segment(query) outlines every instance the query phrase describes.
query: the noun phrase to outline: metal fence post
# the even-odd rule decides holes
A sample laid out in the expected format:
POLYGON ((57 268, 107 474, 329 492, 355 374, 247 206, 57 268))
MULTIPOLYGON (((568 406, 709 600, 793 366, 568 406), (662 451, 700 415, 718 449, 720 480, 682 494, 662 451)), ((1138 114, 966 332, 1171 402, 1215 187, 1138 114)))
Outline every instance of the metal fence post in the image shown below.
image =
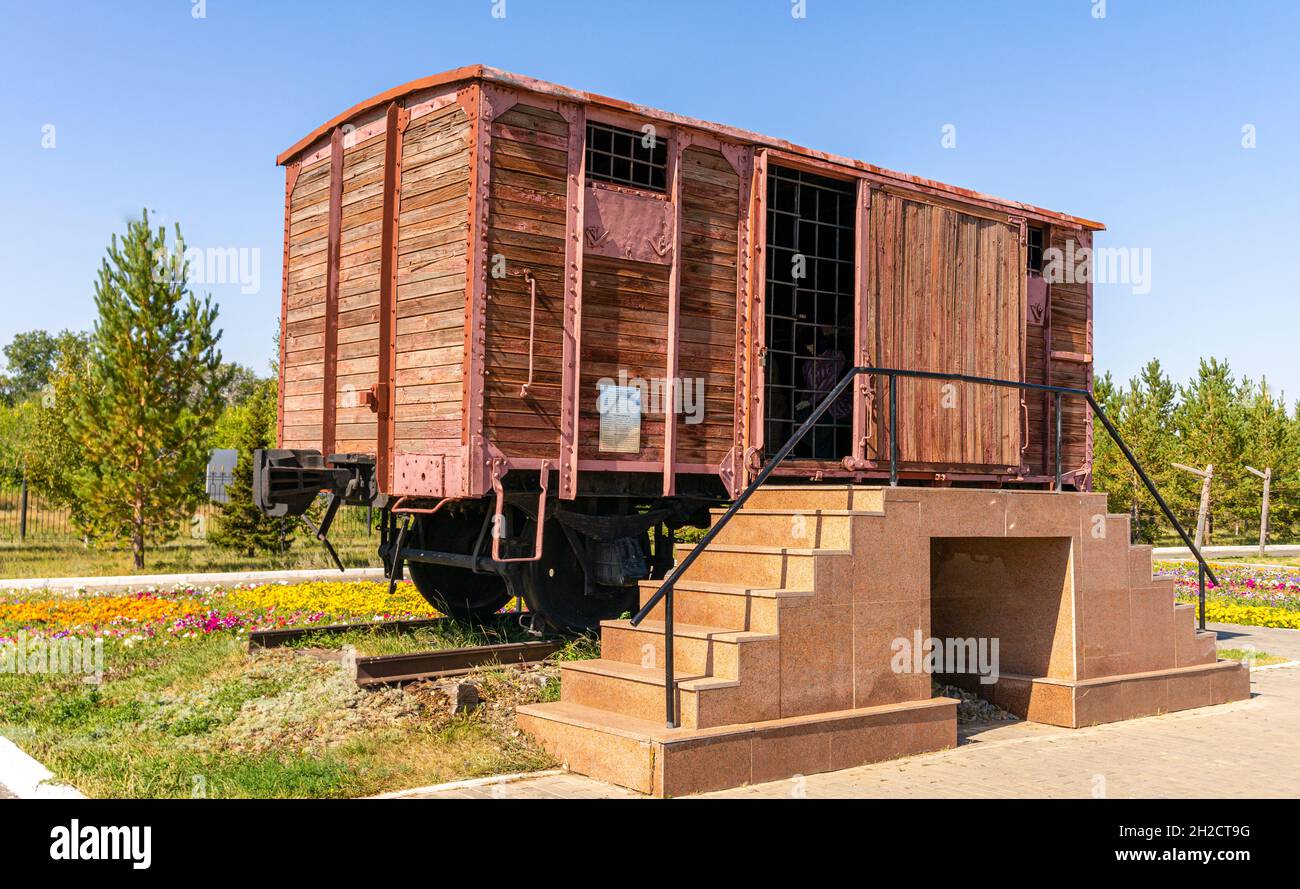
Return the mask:
POLYGON ((1198 599, 1199 629, 1203 632, 1206 628, 1206 574, 1204 564, 1198 564, 1198 599))
POLYGON ((29 495, 28 483, 25 471, 24 473, 21 485, 19 516, 19 538, 20 542, 25 542, 27 534, 29 495))
POLYGON ((890 486, 897 486, 898 482, 897 414, 897 376, 891 372, 888 376, 889 398, 889 437, 890 471, 890 486))
POLYGON ((1062 434, 1062 415, 1061 411, 1062 393, 1058 391, 1054 393, 1055 437, 1054 453, 1055 457, 1055 489, 1058 493, 1062 491, 1062 456, 1061 452, 1062 434))
POLYGON ((675 682, 674 647, 673 590, 670 585, 664 600, 665 676, 666 698, 665 696, 666 724, 669 729, 678 727, 676 707, 675 682))

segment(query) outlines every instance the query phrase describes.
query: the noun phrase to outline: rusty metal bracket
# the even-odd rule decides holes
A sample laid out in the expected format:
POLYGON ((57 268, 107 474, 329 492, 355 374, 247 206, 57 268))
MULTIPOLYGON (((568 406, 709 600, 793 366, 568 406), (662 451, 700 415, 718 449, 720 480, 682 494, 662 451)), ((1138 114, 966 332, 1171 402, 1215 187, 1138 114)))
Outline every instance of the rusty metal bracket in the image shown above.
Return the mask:
POLYGON ((412 499, 419 499, 404 496, 398 498, 391 508, 391 512, 395 514, 408 515, 432 515, 438 512, 445 506, 455 500, 461 498, 442 498, 433 508, 419 507, 406 507, 402 505, 412 499))
POLYGON ((509 558, 502 558, 500 554, 500 545, 503 534, 504 520, 504 492, 502 478, 509 469, 508 461, 500 457, 494 457, 491 462, 491 481, 495 494, 495 507, 492 523, 492 560, 498 563, 517 563, 538 561, 542 557, 546 499, 548 491, 550 462, 546 460, 541 461, 539 472, 540 493, 538 503, 534 552, 532 556, 509 558))
POLYGON ((388 399, 389 387, 386 382, 377 382, 370 387, 364 394, 364 404, 371 412, 380 413, 386 404, 388 399))
POLYGON ((1028 223, 1026 217, 1012 215, 1007 218, 1008 224, 1019 228, 1018 229, 1019 245, 1023 247, 1027 245, 1028 241, 1028 223))
POLYGON ((520 397, 527 397, 529 388, 534 382, 535 323, 536 307, 536 280, 530 270, 525 270, 523 276, 529 286, 530 294, 528 364, 527 381, 522 385, 519 393, 520 397))
POLYGON ((734 498, 739 491, 738 474, 739 461, 737 457, 737 448, 733 445, 725 455, 718 467, 718 474, 729 495, 734 498))

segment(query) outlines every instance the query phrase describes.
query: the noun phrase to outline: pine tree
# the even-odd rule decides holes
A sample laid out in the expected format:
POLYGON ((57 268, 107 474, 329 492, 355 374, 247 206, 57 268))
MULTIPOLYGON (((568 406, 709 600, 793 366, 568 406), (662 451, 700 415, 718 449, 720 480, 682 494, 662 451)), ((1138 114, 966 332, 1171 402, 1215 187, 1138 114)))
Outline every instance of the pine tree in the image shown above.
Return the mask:
MULTIPOLYGON (((1094 490, 1108 493, 1108 509, 1112 512, 1126 512, 1130 504, 1125 488, 1128 474, 1128 464, 1099 418, 1094 417, 1092 480, 1094 490)), ((1094 397, 1109 419, 1123 430, 1123 391, 1115 382, 1111 374, 1108 372, 1094 379, 1093 390, 1094 397)))
MULTIPOLYGON (((1261 471, 1271 467, 1273 475, 1270 515, 1271 540, 1291 540, 1297 513, 1295 502, 1296 485, 1294 481, 1300 469, 1300 458, 1290 441, 1293 423, 1288 414, 1285 401, 1275 398, 1265 379, 1256 386, 1247 380, 1242 384, 1244 437, 1242 458, 1244 463, 1261 471)), ((1254 475, 1245 472, 1241 475, 1243 488, 1233 499, 1234 505, 1239 503, 1238 519, 1254 538, 1258 534, 1263 482, 1254 475)))
POLYGON ((86 466, 78 484, 74 518, 92 540, 109 542, 130 541, 136 569, 144 567, 146 546, 173 539, 192 516, 202 493, 201 477, 208 459, 207 430, 221 409, 221 389, 229 380, 216 345, 221 333, 215 326, 217 311, 209 296, 200 302, 189 289, 183 239, 177 226, 174 252, 169 253, 164 229, 150 230, 147 212, 131 223, 121 244, 115 234, 101 267, 95 295, 98 316, 92 336, 88 378, 78 395, 73 423, 86 466))
MULTIPOLYGON (((1239 388, 1226 361, 1201 359, 1196 376, 1188 385, 1181 388, 1181 401, 1173 417, 1179 441, 1178 461, 1199 468, 1211 463, 1215 469, 1211 488, 1211 508, 1206 537, 1208 542, 1215 531, 1232 531, 1230 518, 1240 510, 1240 494, 1244 486, 1243 476, 1244 414, 1239 388)), ((1178 472, 1171 484, 1180 517, 1194 524, 1200 497, 1201 480, 1189 473, 1178 472)))
MULTIPOLYGON (((1165 491, 1170 472, 1169 461, 1175 449, 1171 420, 1176 404, 1176 388, 1165 374, 1158 360, 1153 359, 1124 387, 1117 386, 1108 374, 1094 382, 1095 396, 1159 490, 1165 491)), ((1095 489, 1108 493, 1108 505, 1111 510, 1131 514, 1133 535, 1141 542, 1154 542, 1165 524, 1162 513, 1133 468, 1115 445, 1099 421, 1095 421, 1093 477, 1095 489)))
POLYGON ((289 544, 288 530, 291 526, 285 520, 267 518, 253 501, 253 471, 252 454, 255 449, 275 447, 278 391, 276 379, 259 382, 245 402, 230 409, 228 422, 234 427, 234 440, 230 445, 239 451, 231 482, 226 487, 227 500, 223 505, 208 539, 217 546, 242 552, 250 557, 260 552, 267 553, 282 552, 289 544))

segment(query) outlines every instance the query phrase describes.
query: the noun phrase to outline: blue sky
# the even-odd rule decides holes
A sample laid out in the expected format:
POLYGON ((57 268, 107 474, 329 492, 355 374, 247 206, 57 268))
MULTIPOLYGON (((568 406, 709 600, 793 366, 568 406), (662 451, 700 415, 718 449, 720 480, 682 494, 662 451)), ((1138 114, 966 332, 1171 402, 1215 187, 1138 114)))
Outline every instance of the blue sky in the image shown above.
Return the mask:
POLYGON ((1097 0, 805 2, 806 18, 793 18, 791 0, 684 2, 505 0, 505 18, 493 17, 494 1, 379 3, 206 0, 203 19, 193 17, 194 0, 0 3, 0 120, 0 344, 27 328, 88 328, 93 320, 93 281, 108 238, 143 206, 182 227, 189 245, 261 251, 261 290, 251 295, 234 283, 205 287, 220 303, 226 357, 266 369, 279 305, 283 172, 273 164, 276 153, 351 104, 410 79, 477 62, 761 132, 890 167, 1104 221, 1098 245, 1151 250, 1151 292, 1111 284, 1096 288, 1096 365, 1126 378, 1153 355, 1181 382, 1201 356, 1227 357, 1235 369, 1300 399, 1295 209, 1300 202, 1300 3, 1106 0, 1104 19, 1093 16, 1097 0), (942 147, 943 126, 955 126, 956 148, 942 147), (46 124, 54 125, 55 148, 41 147, 46 124), (1256 148, 1241 147, 1246 125, 1254 127, 1256 148))

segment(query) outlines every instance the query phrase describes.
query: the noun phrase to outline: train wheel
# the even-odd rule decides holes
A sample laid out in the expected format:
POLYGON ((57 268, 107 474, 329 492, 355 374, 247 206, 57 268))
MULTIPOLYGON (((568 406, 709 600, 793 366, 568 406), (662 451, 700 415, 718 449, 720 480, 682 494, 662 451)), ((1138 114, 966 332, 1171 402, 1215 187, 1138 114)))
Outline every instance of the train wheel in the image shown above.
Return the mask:
MULTIPOLYGON (((407 566, 411 579, 422 596, 439 612, 461 620, 482 621, 499 611, 510 598, 505 580, 500 575, 475 573, 467 569, 441 565, 410 562, 407 566)), ((482 514, 468 513, 454 516, 439 514, 417 516, 412 547, 471 554, 477 540, 482 521, 482 514)))
POLYGON ((551 520, 546 522, 543 559, 530 564, 524 575, 524 596, 530 610, 540 615, 556 628, 584 630, 597 629, 601 620, 617 618, 624 613, 636 611, 639 588, 632 586, 593 585, 591 596, 584 593, 585 575, 576 553, 558 522, 551 520))

